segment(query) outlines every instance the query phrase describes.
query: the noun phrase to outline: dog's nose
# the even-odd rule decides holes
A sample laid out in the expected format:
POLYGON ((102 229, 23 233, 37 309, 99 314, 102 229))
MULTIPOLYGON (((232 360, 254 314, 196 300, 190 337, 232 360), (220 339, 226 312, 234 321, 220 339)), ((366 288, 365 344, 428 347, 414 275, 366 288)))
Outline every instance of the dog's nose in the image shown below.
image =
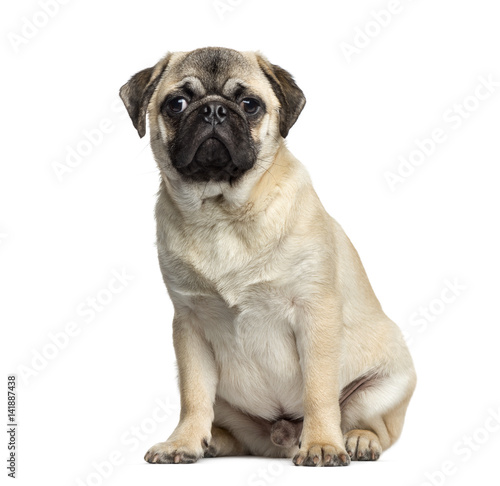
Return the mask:
POLYGON ((224 122, 227 116, 227 109, 222 103, 218 102, 209 102, 200 108, 200 111, 205 121, 210 124, 215 125, 220 124, 224 122))

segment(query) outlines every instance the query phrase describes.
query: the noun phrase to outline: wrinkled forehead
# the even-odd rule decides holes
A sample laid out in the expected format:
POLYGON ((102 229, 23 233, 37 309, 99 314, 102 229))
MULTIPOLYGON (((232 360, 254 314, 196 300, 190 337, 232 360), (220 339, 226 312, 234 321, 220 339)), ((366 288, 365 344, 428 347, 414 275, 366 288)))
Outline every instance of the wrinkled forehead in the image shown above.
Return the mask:
POLYGON ((214 94, 225 94, 230 95, 239 89, 247 89, 251 86, 256 87, 261 86, 264 90, 267 84, 263 74, 259 67, 254 55, 250 53, 243 53, 229 49, 213 48, 205 48, 186 53, 175 53, 172 58, 164 74, 159 90, 159 96, 165 95, 169 91, 182 87, 187 87, 194 92, 205 95, 214 94))

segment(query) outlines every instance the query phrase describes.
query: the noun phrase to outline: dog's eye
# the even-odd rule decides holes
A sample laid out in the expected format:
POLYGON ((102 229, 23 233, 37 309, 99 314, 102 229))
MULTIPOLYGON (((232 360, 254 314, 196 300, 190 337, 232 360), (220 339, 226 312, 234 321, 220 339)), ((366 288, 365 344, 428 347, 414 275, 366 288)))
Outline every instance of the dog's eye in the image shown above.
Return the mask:
POLYGON ((187 107, 188 106, 188 102, 185 98, 181 97, 176 97, 174 98, 168 102, 168 107, 172 112, 176 113, 180 113, 184 111, 187 107))
POLYGON ((244 99, 243 99, 240 105, 243 110, 248 114, 255 114, 259 111, 260 107, 260 105, 259 101, 253 98, 246 98, 244 99))

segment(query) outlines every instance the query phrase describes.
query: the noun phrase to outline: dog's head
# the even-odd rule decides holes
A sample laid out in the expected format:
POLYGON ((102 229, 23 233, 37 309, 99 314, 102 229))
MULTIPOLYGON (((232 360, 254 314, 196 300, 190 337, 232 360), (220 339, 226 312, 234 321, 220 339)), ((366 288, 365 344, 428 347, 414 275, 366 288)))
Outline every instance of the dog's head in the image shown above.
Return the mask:
POLYGON ((168 176, 191 182, 203 182, 207 181, 235 183, 246 173, 256 166, 258 160, 268 160, 275 154, 281 137, 285 138, 304 107, 305 97, 288 72, 278 66, 273 65, 258 53, 240 52, 224 48, 204 48, 189 52, 169 53, 153 67, 141 71, 133 76, 120 90, 120 95, 140 136, 144 137, 146 130, 146 115, 149 114, 152 148, 159 167, 168 176))

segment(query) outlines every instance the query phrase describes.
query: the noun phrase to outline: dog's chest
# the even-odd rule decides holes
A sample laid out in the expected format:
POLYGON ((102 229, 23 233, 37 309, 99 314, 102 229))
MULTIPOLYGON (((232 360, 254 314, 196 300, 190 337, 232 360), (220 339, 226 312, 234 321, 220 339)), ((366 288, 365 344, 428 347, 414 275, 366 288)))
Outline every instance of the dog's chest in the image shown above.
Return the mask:
POLYGON ((293 319, 293 285, 282 283, 288 281, 291 263, 284 243, 263 245, 258 248, 233 230, 214 228, 210 230, 191 232, 188 238, 183 238, 173 230, 169 231, 169 236, 159 244, 162 272, 175 304, 190 308, 196 317, 197 325, 213 349, 219 376, 217 394, 231 404, 251 415, 259 416, 270 420, 284 414, 298 417, 302 416, 302 377, 295 339, 290 323, 293 319))
POLYGON ((167 237, 159 243, 160 263, 167 286, 180 295, 213 295, 222 298, 228 307, 236 307, 245 300, 245 292, 252 292, 254 287, 264 282, 274 281, 281 278, 288 269, 281 252, 276 250, 276 245, 271 244, 258 246, 258 243, 248 241, 232 228, 208 228, 191 232, 188 239, 176 231, 169 231, 167 237))

